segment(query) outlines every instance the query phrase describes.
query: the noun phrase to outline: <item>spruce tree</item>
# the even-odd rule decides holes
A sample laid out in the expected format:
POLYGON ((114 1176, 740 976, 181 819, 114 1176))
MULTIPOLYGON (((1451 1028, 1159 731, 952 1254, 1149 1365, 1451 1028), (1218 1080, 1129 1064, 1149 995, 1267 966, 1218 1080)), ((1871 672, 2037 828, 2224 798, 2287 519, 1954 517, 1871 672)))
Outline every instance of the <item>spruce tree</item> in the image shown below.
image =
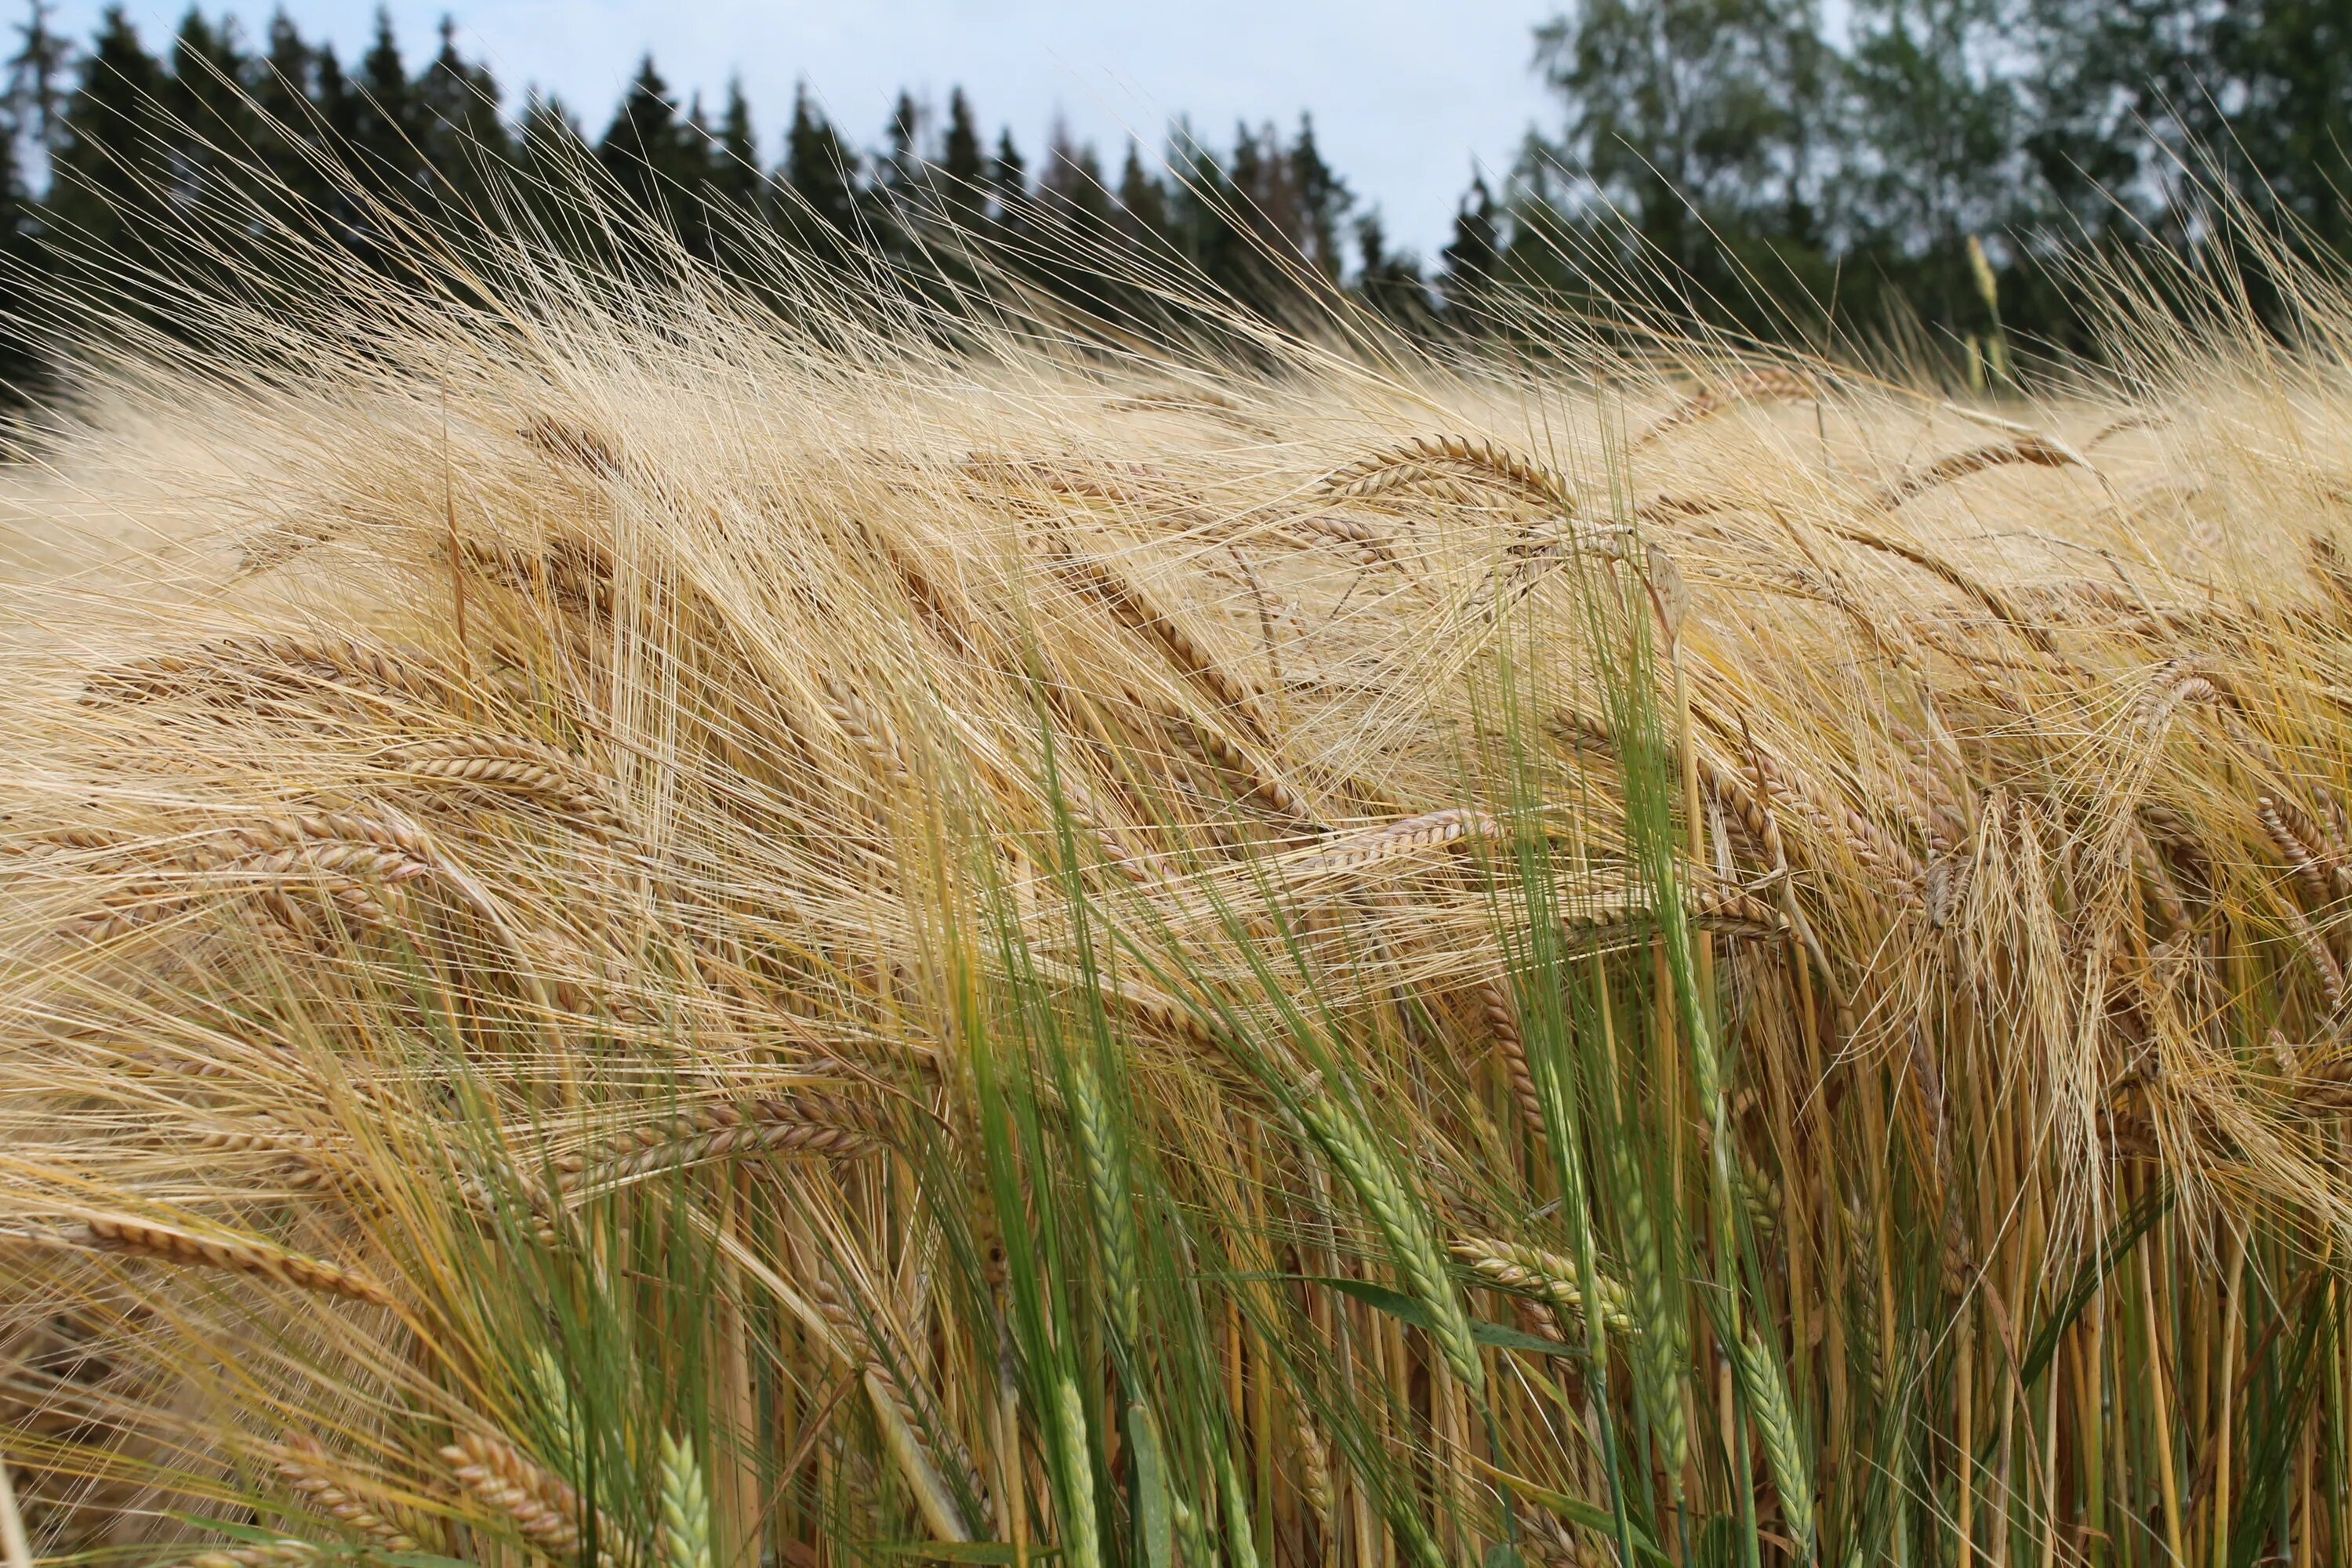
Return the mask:
POLYGON ((1003 235, 1018 233, 1028 222, 1030 195, 1025 163, 1008 127, 1001 131, 999 141, 990 163, 985 182, 989 198, 989 216, 993 226, 1003 235))
POLYGON ((682 215, 691 185, 678 179, 683 166, 689 162, 688 130, 679 120, 677 106, 649 53, 641 59, 640 67, 596 148, 596 157, 614 184, 643 210, 674 225, 682 215))
POLYGON ((1485 316, 1504 262, 1500 215, 1488 185, 1480 174, 1456 210, 1451 242, 1441 251, 1439 288, 1446 320, 1458 330, 1482 331, 1489 324, 1485 316))
POLYGON ((238 44, 234 18, 225 16, 216 27, 193 5, 184 16, 173 47, 171 79, 164 99, 177 189, 174 195, 184 206, 217 208, 241 179, 241 166, 251 161, 257 129, 249 102, 248 64, 238 44))
POLYGON ((65 107, 52 171, 45 227, 58 233, 71 249, 122 250, 135 230, 149 232, 165 209, 169 169, 160 132, 166 79, 161 62, 148 53, 121 5, 107 7, 65 107))
POLYGON ((1156 247, 1169 243, 1169 202, 1167 191, 1160 178, 1145 165, 1137 142, 1129 138, 1118 193, 1119 229, 1132 241, 1156 247))
POLYGON ((711 189, 724 205, 746 217, 756 220, 761 214, 765 181, 761 175, 759 147, 751 108, 739 78, 730 79, 717 133, 709 178, 711 189))
POLYGON ((351 148, 364 178, 396 194, 402 201, 413 200, 423 182, 422 130, 415 95, 396 40, 388 11, 378 7, 371 46, 361 60, 353 86, 351 148))
POLYGON ((811 98, 804 82, 796 90, 793 121, 788 132, 783 182, 791 195, 783 215, 785 226, 821 264, 845 266, 858 234, 859 185, 857 159, 811 98))
POLYGON ((20 47, 9 60, 6 93, 9 114, 18 144, 10 151, 20 158, 14 166, 22 184, 25 169, 20 156, 28 150, 37 162, 35 176, 42 175, 61 135, 63 113, 68 92, 64 78, 71 58, 70 42, 50 26, 55 0, 27 0, 26 21, 16 25, 20 47))
POLYGON ((315 202, 322 195, 322 182, 305 150, 320 145, 317 100, 319 67, 318 56, 282 8, 274 13, 268 28, 268 47, 253 72, 252 94, 260 132, 257 149, 275 177, 305 199, 315 202))
MULTIPOLYGON (((1346 185, 1323 160, 1316 141, 1311 115, 1302 112, 1297 132, 1285 160, 1290 200, 1294 215, 1286 239, 1307 269, 1336 286, 1344 268, 1339 238, 1345 215, 1353 199, 1346 185)), ((1377 237, 1381 228, 1375 218, 1369 232, 1377 237)))
POLYGON ((961 227, 972 228, 982 216, 986 163, 974 116, 965 92, 959 87, 950 91, 947 124, 942 137, 938 174, 944 190, 948 214, 961 227))
POLYGON ((423 153, 439 202, 457 213, 487 217, 492 191, 512 155, 508 130, 499 111, 499 92, 494 75, 483 65, 467 60, 457 47, 455 20, 445 14, 439 26, 440 46, 433 60, 420 71, 413 89, 423 153))

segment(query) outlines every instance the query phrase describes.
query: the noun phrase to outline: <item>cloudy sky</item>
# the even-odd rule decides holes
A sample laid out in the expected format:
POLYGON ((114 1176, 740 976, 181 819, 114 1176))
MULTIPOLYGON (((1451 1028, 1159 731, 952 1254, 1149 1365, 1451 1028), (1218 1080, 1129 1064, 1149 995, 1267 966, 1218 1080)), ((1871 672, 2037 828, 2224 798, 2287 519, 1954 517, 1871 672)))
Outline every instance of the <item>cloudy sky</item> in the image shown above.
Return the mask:
MULTIPOLYGON (((1169 117, 1185 111, 1213 145, 1227 145, 1236 116, 1293 123, 1301 109, 1312 111, 1325 153, 1365 204, 1379 205, 1392 240, 1432 252, 1444 241, 1455 204, 1476 165, 1505 168, 1545 102, 1529 67, 1531 28, 1558 0, 1455 0, 1443 6, 1369 0, 1170 0, 1146 6, 1070 0, 461 0, 449 4, 396 0, 389 7, 412 64, 429 53, 440 13, 454 11, 467 51, 488 59, 511 96, 528 83, 554 90, 595 131, 647 48, 682 99, 698 89, 716 103, 730 75, 740 74, 773 158, 796 79, 805 79, 834 117, 862 143, 878 142, 901 84, 943 106, 950 86, 964 85, 989 132, 1007 121, 1032 161, 1055 115, 1101 147, 1113 168, 1130 133, 1155 149, 1169 117)), ((366 47, 374 0, 285 0, 307 35, 330 37, 347 59, 366 47)), ((152 48, 174 28, 185 0, 126 0, 152 48)), ((59 18, 86 38, 100 0, 69 0, 59 18)), ((261 31, 269 0, 232 0, 251 33, 261 31)))

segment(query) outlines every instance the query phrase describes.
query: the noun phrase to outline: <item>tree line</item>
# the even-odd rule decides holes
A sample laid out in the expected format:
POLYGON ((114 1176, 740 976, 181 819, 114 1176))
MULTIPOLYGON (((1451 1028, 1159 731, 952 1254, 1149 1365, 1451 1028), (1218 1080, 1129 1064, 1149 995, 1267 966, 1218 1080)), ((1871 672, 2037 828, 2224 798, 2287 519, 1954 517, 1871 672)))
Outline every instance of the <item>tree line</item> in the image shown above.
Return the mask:
MULTIPOLYGON (((48 0, 31 0, 10 61, 0 158, 0 245, 14 288, 35 289, 68 251, 135 268, 205 225, 232 233, 257 180, 367 250, 376 198, 470 223, 530 223, 529 195, 596 168, 610 196, 666 225, 693 254, 726 266, 746 247, 783 244, 818 268, 860 268, 948 296, 1010 282, 1113 321, 1164 307, 1139 279, 1108 280, 1096 259, 1114 247, 1204 281, 1239 310, 1276 315, 1349 298, 1412 334, 1506 332, 1528 300, 1579 308, 1645 288, 1675 311, 1738 331, 1807 342, 1880 337, 1998 374, 2011 338, 2083 347, 2088 331, 2054 262, 2098 252, 2191 253, 2223 243, 2230 204, 2296 229, 2298 244, 2352 252, 2341 129, 2352 106, 2352 16, 2318 0, 1847 0, 1832 22, 1817 0, 1581 0, 1535 32, 1533 61, 1559 104, 1509 170, 1472 181, 1442 252, 1426 259, 1399 249, 1318 147, 1312 123, 1241 125, 1216 149, 1180 121, 1160 150, 1129 143, 1115 173, 1095 149, 1057 130, 1032 161, 1004 128, 987 135, 962 89, 939 107, 905 94, 872 144, 834 124, 804 85, 795 96, 776 160, 739 85, 713 109, 674 93, 648 56, 600 129, 537 91, 510 107, 488 67, 463 55, 446 19, 435 51, 412 65, 385 14, 351 63, 278 14, 257 38, 195 8, 152 49, 120 7, 107 9, 86 44, 58 35, 48 0)), ((1 369, 16 385, 38 373, 18 336, 1 369)))

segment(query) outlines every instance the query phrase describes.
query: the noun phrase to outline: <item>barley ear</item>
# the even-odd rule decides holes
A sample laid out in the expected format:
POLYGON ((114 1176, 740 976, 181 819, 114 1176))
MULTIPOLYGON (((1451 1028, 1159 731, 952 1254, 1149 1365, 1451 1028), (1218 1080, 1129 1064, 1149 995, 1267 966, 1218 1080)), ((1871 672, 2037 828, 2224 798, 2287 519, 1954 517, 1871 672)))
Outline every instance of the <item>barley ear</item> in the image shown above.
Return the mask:
POLYGON ((690 1443, 664 1433, 661 1439, 658 1568, 714 1568, 710 1518, 710 1501, 704 1474, 690 1443))
POLYGON ((1451 1369, 1474 1394, 1484 1394, 1483 1365, 1460 1293, 1454 1287, 1443 1251, 1438 1247, 1418 1202, 1397 1177, 1368 1130, 1317 1081, 1301 1089, 1297 1111, 1313 1139, 1354 1193, 1384 1237, 1405 1283, 1430 1312, 1432 1336, 1451 1369))
POLYGON ((1751 1331, 1745 1340, 1728 1342, 1735 1371, 1781 1501, 1783 1516, 1799 1546, 1799 1561, 1811 1561, 1814 1551, 1813 1489, 1788 1389, 1779 1362, 1751 1331))

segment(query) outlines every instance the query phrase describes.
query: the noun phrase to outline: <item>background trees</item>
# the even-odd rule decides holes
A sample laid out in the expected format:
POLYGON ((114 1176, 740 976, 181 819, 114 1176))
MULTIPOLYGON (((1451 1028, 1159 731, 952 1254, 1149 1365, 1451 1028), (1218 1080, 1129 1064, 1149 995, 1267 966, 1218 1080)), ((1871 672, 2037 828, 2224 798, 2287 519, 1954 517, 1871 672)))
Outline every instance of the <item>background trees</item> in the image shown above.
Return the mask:
MULTIPOLYGON (((1532 294, 1572 302, 1622 292, 1630 279, 1672 279, 1671 307, 1744 331, 1805 340, 1894 338, 1954 354, 1996 324, 1969 254, 1976 241, 2000 271, 2000 323, 2011 336, 2081 345, 2084 331, 2039 263, 2074 248, 2215 245, 2214 203, 2237 199, 2323 251, 2352 252, 2343 127, 2352 116, 2352 22, 2332 0, 1846 0, 1828 16, 1821 0, 1577 0, 1535 33, 1531 59, 1559 103, 1506 177, 1475 177, 1433 268, 1389 246, 1380 218, 1321 156, 1312 122, 1242 124, 1218 147, 1180 120, 1160 153, 1130 144, 1113 175, 1097 150, 1059 132, 1033 162, 1005 128, 991 137, 961 88, 940 108, 904 95, 869 152, 803 88, 767 163, 752 105, 732 86, 716 116, 677 99, 648 56, 600 133, 536 93, 513 105, 446 22, 431 58, 412 66, 386 17, 349 67, 279 14, 257 35, 192 8, 173 37, 152 48, 118 7, 79 46, 55 31, 47 0, 33 0, 15 32, 0 147, 0 256, 20 297, 70 254, 136 266, 167 259, 176 219, 227 220, 257 193, 313 209, 367 253, 373 190, 457 223, 511 223, 499 171, 544 176, 591 159, 619 198, 675 230, 695 255, 732 264, 760 228, 821 268, 879 265, 944 300, 996 280, 1066 296, 1076 309, 1113 315, 1153 310, 1139 290, 1105 289, 1087 253, 1112 244, 1186 266, 1243 310, 1283 315, 1349 294, 1414 333, 1505 331, 1499 302, 1532 294)), ((0 343, 0 374, 16 385, 35 369, 15 333, 0 343)))

